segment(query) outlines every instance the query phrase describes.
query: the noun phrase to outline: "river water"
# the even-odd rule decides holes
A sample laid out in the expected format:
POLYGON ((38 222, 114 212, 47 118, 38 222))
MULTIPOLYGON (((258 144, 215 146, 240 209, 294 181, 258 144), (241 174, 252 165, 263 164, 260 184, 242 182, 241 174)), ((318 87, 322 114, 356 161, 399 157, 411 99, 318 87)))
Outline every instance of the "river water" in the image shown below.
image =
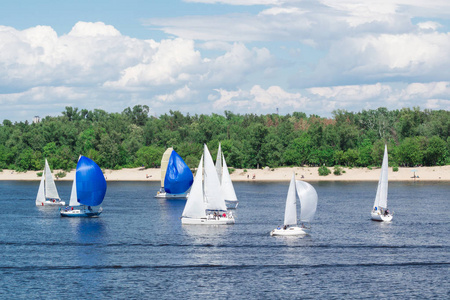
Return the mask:
MULTIPOLYGON (((0 296, 4 299, 91 299, 125 299, 190 299, 235 298, 267 299, 350 298, 448 298, 450 294, 449 278, 450 274, 450 187, 449 183, 394 182, 389 184, 389 209, 395 213, 392 223, 380 223, 369 220, 376 191, 377 182, 354 182, 350 183, 312 182, 318 193, 319 199, 316 217, 312 224, 311 235, 304 237, 270 237, 269 232, 283 222, 284 204, 289 183, 234 183, 240 203, 235 213, 237 224, 229 226, 182 226, 180 220, 185 200, 161 200, 153 197, 159 188, 158 182, 109 182, 102 215, 98 218, 60 218, 58 208, 36 207, 34 203, 39 182, 2 181, 0 185, 1 224, 0 231, 0 296)), ((71 182, 56 182, 61 197, 68 202, 71 186, 71 182)))

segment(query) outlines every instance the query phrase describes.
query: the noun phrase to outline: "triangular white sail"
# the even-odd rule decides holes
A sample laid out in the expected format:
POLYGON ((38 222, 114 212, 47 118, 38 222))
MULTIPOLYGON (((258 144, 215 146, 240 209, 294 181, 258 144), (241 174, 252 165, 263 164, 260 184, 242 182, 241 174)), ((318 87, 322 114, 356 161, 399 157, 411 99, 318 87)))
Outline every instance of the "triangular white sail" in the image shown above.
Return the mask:
POLYGON ((77 199, 76 182, 76 174, 75 174, 72 186, 71 194, 69 204, 69 206, 76 206, 80 205, 80 204, 77 199))
POLYGON ((215 165, 219 179, 219 182, 222 182, 222 158, 221 143, 219 143, 219 146, 217 154, 216 163, 215 165))
POLYGON ((203 190, 202 178, 203 174, 203 155, 202 155, 194 180, 193 184, 184 209, 181 217, 196 218, 206 218, 206 214, 204 201, 203 190))
POLYGON ((306 182, 302 181, 296 181, 297 194, 300 200, 301 205, 300 222, 311 222, 313 219, 317 208, 318 196, 316 191, 313 186, 306 182))
POLYGON ((161 160, 161 186, 163 189, 167 168, 171 154, 172 154, 173 149, 174 148, 170 147, 164 153, 161 160))
POLYGON ((44 188, 45 182, 44 184, 45 178, 44 174, 43 173, 40 182, 39 188, 36 199, 36 205, 43 205, 41 204, 45 202, 45 193, 44 188))
POLYGON ((44 171, 45 183, 45 197, 47 198, 60 199, 56 187, 51 171, 48 164, 47 159, 45 159, 45 167, 44 171))
POLYGON ((212 210, 226 211, 227 209, 221 190, 221 186, 219 180, 216 169, 210 153, 205 143, 204 148, 204 194, 207 205, 207 209, 212 210))
POLYGON ((224 199, 230 201, 237 201, 237 197, 231 179, 226 162, 224 156, 223 158, 223 168, 221 186, 224 199))
POLYGON ((385 147, 382 165, 381 172, 376 195, 374 203, 373 209, 377 208, 381 208, 386 209, 387 207, 388 182, 388 158, 387 147, 385 144, 385 147))
POLYGON ((293 173, 292 178, 290 182, 289 188, 286 200, 285 215, 284 221, 284 225, 296 225, 297 223, 297 208, 296 201, 297 203, 295 189, 296 188, 295 183, 295 173, 293 173))

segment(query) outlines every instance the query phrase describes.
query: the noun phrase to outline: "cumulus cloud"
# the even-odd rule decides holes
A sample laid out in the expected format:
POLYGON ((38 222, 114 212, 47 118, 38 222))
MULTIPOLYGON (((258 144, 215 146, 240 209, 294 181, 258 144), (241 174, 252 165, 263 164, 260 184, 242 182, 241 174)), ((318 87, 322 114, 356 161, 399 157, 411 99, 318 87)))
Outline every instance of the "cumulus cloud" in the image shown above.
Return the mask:
POLYGON ((371 83, 381 81, 414 81, 418 80, 437 81, 448 79, 450 75, 450 59, 447 54, 450 48, 450 33, 443 33, 434 32, 430 33, 391 35, 387 34, 345 38, 333 44, 325 58, 319 62, 307 84, 318 85, 357 83, 371 83))
POLYGON ((243 90, 229 91, 222 89, 217 89, 218 96, 216 95, 210 95, 209 99, 213 101, 214 108, 219 109, 225 109, 235 107, 244 108, 253 112, 269 112, 267 111, 275 112, 276 108, 303 109, 309 109, 308 105, 309 99, 303 96, 299 93, 291 93, 287 92, 278 86, 272 86, 266 89, 265 89, 258 85, 254 85, 250 90, 243 90))
POLYGON ((147 56, 151 55, 152 51, 151 42, 134 39, 124 36, 111 26, 99 22, 95 23, 78 22, 68 34, 58 37, 56 33, 50 26, 38 26, 21 31, 5 26, 0 27, 0 50, 2 54, 0 58, 0 86, 16 86, 24 89, 39 85, 76 84, 96 86, 106 80, 115 78, 124 67, 142 60, 147 56))

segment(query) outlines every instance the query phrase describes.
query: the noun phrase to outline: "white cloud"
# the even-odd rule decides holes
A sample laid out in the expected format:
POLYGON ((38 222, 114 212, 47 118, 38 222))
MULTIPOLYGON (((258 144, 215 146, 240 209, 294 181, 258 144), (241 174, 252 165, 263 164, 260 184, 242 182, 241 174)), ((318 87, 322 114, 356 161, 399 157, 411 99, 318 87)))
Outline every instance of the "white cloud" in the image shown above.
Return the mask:
POLYGON ((448 110, 446 111, 450 110, 450 100, 436 99, 431 99, 426 101, 424 109, 425 108, 435 110, 439 109, 448 110))
POLYGON ((373 85, 356 85, 346 86, 324 87, 318 87, 307 89, 310 93, 326 99, 333 99, 337 101, 364 101, 368 99, 372 99, 384 95, 389 94, 393 89, 389 86, 378 83, 373 85))
POLYGON ((163 102, 173 102, 177 101, 184 102, 191 99, 192 95, 196 95, 196 92, 191 90, 188 86, 185 85, 185 86, 177 90, 170 94, 158 95, 155 97, 158 101, 163 102))
POLYGON ((10 27, 0 27, 0 50, 2 54, 0 58, 0 86, 28 88, 38 85, 70 84, 97 85, 108 79, 114 79, 123 68, 144 59, 152 53, 152 42, 139 40, 120 35, 113 27, 102 23, 92 23, 78 22, 69 34, 58 37, 55 31, 47 26, 37 26, 26 30, 20 31, 10 27))
POLYGON ((117 81, 109 81, 105 83, 105 87, 137 87, 145 85, 155 86, 168 84, 171 85, 188 81, 191 77, 188 70, 201 63, 200 53, 194 49, 194 43, 190 40, 174 39, 176 40, 164 40, 157 44, 153 44, 153 53, 149 53, 148 61, 140 62, 136 65, 126 68, 122 73, 121 78, 117 81))
POLYGON ((301 108, 308 109, 309 98, 304 97, 299 93, 291 93, 284 91, 280 86, 272 86, 267 89, 264 89, 257 84, 247 91, 243 90, 229 91, 222 89, 218 89, 215 91, 219 93, 219 98, 214 95, 210 95, 209 99, 214 101, 213 108, 220 109, 225 109, 235 107, 244 108, 253 112, 275 111, 278 108, 301 109, 301 108))
POLYGON ((333 44, 327 56, 319 62, 309 83, 316 85, 330 85, 337 84, 388 81, 412 81, 425 79, 435 81, 445 80, 450 77, 450 58, 447 54, 450 48, 450 33, 443 33, 434 32, 428 33, 392 35, 386 34, 346 38, 333 44))

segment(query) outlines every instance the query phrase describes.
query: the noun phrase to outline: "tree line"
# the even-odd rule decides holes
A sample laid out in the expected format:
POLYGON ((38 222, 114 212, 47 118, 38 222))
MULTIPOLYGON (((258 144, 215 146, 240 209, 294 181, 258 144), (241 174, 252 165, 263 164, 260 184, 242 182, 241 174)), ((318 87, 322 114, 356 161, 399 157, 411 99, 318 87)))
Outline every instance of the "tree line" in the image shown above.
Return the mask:
POLYGON ((79 155, 85 155, 97 162, 101 168, 116 169, 127 167, 158 167, 163 153, 167 147, 173 147, 184 159, 191 168, 195 168, 200 160, 204 143, 206 143, 214 158, 220 141, 229 167, 252 168, 290 166, 333 166, 337 165, 358 167, 379 166, 382 160, 384 145, 388 146, 390 166, 434 166, 450 164, 450 112, 443 110, 421 110, 415 107, 392 110, 382 108, 352 112, 341 110, 334 111, 331 119, 299 112, 285 115, 271 114, 262 115, 250 114, 236 114, 226 110, 223 115, 215 114, 185 115, 178 111, 172 111, 158 117, 149 116, 149 106, 137 105, 132 108, 128 107, 121 113, 109 113, 101 109, 90 110, 66 107, 60 116, 55 117, 47 116, 37 123, 3 121, 0 127, 0 169, 13 169, 19 171, 43 169, 45 157, 53 169, 71 170, 75 167, 79 155))

